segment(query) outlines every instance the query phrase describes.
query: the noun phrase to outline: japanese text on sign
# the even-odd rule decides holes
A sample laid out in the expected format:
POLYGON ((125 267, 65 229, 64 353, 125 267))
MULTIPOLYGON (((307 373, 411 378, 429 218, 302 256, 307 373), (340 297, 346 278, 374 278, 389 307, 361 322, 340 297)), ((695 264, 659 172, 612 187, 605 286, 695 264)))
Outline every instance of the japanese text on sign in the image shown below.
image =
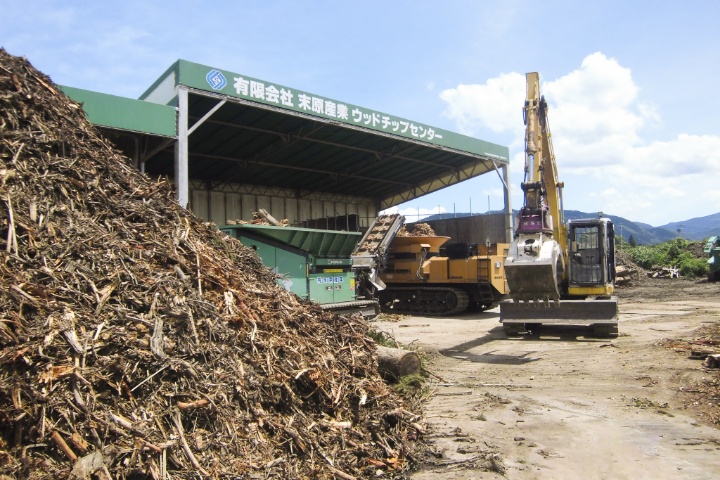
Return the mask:
POLYGON ((234 78, 234 87, 235 93, 244 97, 295 109, 309 113, 343 121, 360 126, 366 126, 392 133, 397 133, 428 141, 435 139, 443 139, 442 135, 430 127, 399 119, 373 111, 350 106, 327 99, 302 93, 296 93, 292 89, 280 88, 270 84, 238 76, 234 78))

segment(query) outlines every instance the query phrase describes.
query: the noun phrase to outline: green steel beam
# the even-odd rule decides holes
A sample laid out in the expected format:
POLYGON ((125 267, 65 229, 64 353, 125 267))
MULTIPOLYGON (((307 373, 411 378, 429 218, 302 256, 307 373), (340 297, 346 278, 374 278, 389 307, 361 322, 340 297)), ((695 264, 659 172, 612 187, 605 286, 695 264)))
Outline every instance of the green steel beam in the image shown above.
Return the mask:
POLYGON ((176 113, 174 107, 163 105, 65 86, 59 86, 68 97, 77 102, 81 103, 88 118, 93 124, 110 128, 140 132, 159 136, 176 137, 176 113))

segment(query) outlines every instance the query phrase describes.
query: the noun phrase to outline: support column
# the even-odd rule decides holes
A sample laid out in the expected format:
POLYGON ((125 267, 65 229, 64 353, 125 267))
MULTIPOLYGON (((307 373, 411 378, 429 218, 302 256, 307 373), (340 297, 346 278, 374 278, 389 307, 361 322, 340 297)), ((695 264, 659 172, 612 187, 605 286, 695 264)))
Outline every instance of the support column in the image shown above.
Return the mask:
POLYGON ((513 228, 513 220, 511 204, 511 197, 509 189, 510 188, 509 173, 509 165, 506 164, 502 166, 503 175, 504 191, 505 215, 505 222, 506 242, 511 243, 514 235, 513 228))
MULTIPOLYGON (((140 139, 137 135, 133 137, 134 145, 134 149, 133 162, 135 167, 139 169, 140 167, 140 139)), ((144 170, 141 170, 142 173, 144 173, 144 170)))
POLYGON ((189 203, 189 154, 188 131, 189 114, 188 107, 188 90, 181 86, 178 91, 178 118, 176 151, 175 164, 175 178, 176 198, 178 202, 183 208, 187 208, 189 203))

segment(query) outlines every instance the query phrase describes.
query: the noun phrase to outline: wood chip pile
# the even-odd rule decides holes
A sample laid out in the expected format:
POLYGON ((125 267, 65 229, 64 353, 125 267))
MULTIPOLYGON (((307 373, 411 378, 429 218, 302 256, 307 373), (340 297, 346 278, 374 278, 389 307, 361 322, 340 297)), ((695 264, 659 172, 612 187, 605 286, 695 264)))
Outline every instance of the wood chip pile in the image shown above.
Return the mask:
POLYGON ((425 223, 419 223, 414 225, 411 231, 406 230, 406 225, 403 225, 399 231, 398 230, 397 236, 413 236, 415 237, 436 236, 435 232, 429 224, 425 223))
POLYGON ((100 136, 83 116, 81 107, 61 94, 51 80, 23 60, 0 49, 0 388, 0 477, 33 479, 220 478, 355 478, 400 476, 408 469, 418 432, 417 418, 379 378, 374 342, 367 337, 367 326, 359 319, 334 316, 285 292, 251 249, 242 246, 178 206, 167 182, 152 180, 138 172, 100 136))

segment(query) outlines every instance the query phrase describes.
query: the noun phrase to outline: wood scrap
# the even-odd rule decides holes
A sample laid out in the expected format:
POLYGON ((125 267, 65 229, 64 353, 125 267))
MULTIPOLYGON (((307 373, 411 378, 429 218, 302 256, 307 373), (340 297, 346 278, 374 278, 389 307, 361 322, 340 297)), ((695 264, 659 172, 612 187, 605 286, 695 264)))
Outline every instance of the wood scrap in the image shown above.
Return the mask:
POLYGON ((378 375, 375 345, 363 320, 352 317, 338 317, 285 291, 253 250, 230 238, 177 204, 170 183, 143 175, 99 134, 80 109, 24 58, 15 57, 0 48, 0 347, 0 442, 3 452, 0 477, 29 479, 82 478, 370 478, 378 470, 369 459, 392 462, 395 473, 409 470, 418 436, 415 419, 404 415, 387 422, 385 414, 406 404, 378 375))
POLYGON ((647 276, 653 278, 680 278, 680 273, 679 269, 675 267, 659 266, 654 266, 653 268, 646 272, 647 276))
POLYGON ((377 346, 378 358, 378 366, 380 374, 387 380, 396 381, 405 376, 420 373, 421 367, 420 356, 415 352, 401 349, 377 346))
POLYGON ((429 224, 425 223, 418 223, 413 225, 412 230, 408 230, 404 224, 401 228, 396 235, 401 237, 406 236, 422 237, 436 236, 435 232, 429 224))

